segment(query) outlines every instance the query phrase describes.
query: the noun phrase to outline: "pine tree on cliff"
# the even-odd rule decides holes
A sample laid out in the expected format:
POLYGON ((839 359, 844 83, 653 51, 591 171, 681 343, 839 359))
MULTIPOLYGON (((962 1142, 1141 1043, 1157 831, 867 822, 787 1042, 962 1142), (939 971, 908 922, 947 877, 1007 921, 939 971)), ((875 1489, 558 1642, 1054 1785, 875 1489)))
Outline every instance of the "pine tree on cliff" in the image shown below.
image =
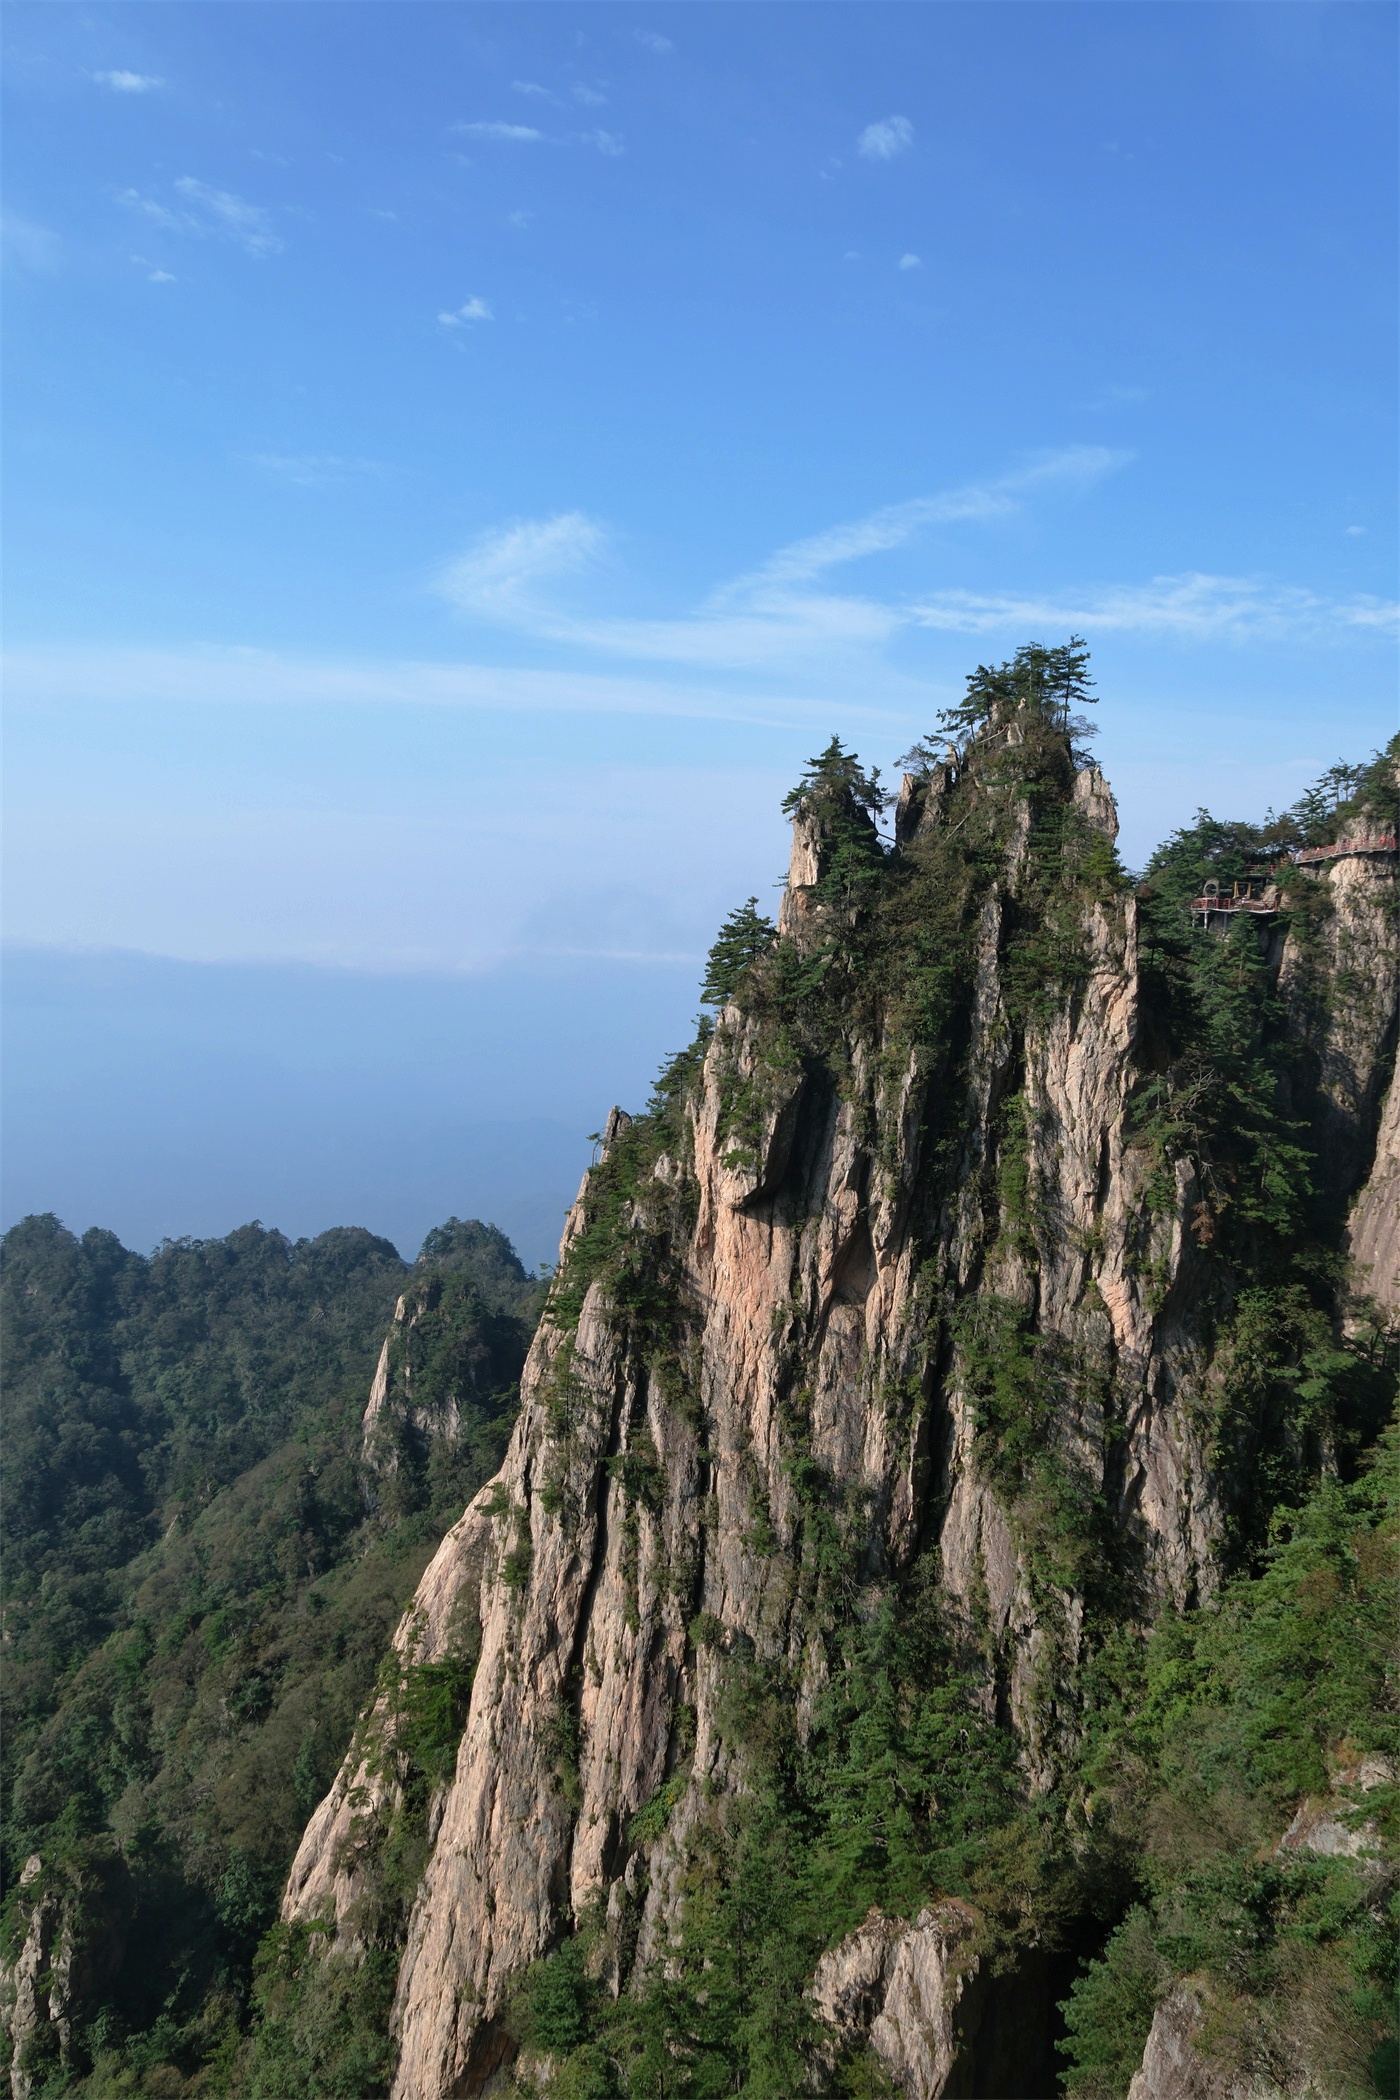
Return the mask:
POLYGON ((1021 646, 1012 660, 995 667, 980 665, 968 676, 965 697, 937 718, 946 734, 966 746, 994 722, 1028 706, 1066 734, 1086 735, 1091 727, 1078 711, 1098 703, 1088 671, 1090 656, 1082 636, 1071 636, 1067 642, 1050 649, 1038 643, 1021 646))
POLYGON ((880 786, 878 767, 866 772, 855 754, 845 750, 839 737, 834 736, 823 752, 808 762, 798 783, 785 797, 782 806, 783 813, 792 816, 806 803, 840 802, 845 798, 873 820, 886 806, 890 798, 880 786))
POLYGON ((797 785, 787 794, 782 805, 784 814, 813 822, 821 839, 822 874, 816 889, 825 902, 849 905, 884 865, 884 849, 875 822, 891 799, 881 786, 878 767, 867 771, 853 752, 847 752, 835 735, 824 751, 808 762, 797 785))
POLYGON ((757 896, 752 896, 728 916, 709 952, 701 996, 703 1003, 721 1007, 728 1004, 743 974, 767 949, 776 936, 777 928, 773 921, 759 912, 757 896))

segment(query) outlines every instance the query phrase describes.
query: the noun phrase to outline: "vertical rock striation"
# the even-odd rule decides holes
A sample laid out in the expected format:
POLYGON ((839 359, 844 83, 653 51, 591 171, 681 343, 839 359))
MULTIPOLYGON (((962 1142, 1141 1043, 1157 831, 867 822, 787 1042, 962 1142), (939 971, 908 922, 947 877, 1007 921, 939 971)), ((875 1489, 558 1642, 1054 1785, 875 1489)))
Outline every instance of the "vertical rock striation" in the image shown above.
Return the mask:
MULTIPOLYGON (((829 1674, 820 1541, 836 1537, 866 1600, 892 1594, 918 1556, 936 1554, 946 1609, 982 1661, 985 1708, 1014 1731, 1027 1788, 1050 1787, 1073 1744, 1090 1574, 1057 1512, 1070 1505, 1103 1511, 1134 1615, 1205 1594, 1217 1580, 1235 1487, 1211 1424, 1233 1284, 1207 1229, 1204 1169, 1189 1145, 1154 1137, 1138 1112, 1163 1055, 1144 1025, 1137 902, 1112 857, 1117 818, 1105 781, 1042 723, 996 718, 964 763, 906 780, 888 859, 858 794, 819 780, 798 807, 778 941, 635 1125, 617 1110, 566 1226, 559 1271, 525 1367, 521 1410, 501 1472, 443 1542, 398 1640, 401 1649, 441 1658, 468 1622, 476 1673, 453 1776, 431 1813, 432 1844, 403 1949, 395 2012, 398 2100, 439 2100, 476 2091, 513 2046, 504 2018, 521 1973, 585 1915, 601 1920, 602 1974, 615 1990, 663 1963, 678 1931, 693 1837, 745 1780, 721 1701, 728 1658, 751 1654, 785 1670, 802 1727, 829 1674), (1008 1378, 1027 1394, 1025 1423, 1001 1418, 1008 1378)), ((1395 1035, 1394 862, 1356 877, 1338 862, 1320 937, 1285 943, 1277 974, 1314 1056, 1340 1200, 1364 1182, 1395 1035), (1364 994, 1318 1003, 1347 956, 1366 977, 1364 994)), ((860 2027, 904 2093, 945 2093, 976 1971, 966 1910, 944 1902, 903 1925, 875 1916, 821 1962, 811 1995, 832 2031, 860 2027)), ((394 1784, 372 1747, 383 1713, 369 1715, 331 1795, 311 1819, 287 1888, 284 1912, 354 1939, 357 1869, 394 1784)), ((1393 1105, 1351 1239, 1379 1295, 1395 1270, 1393 1105)))

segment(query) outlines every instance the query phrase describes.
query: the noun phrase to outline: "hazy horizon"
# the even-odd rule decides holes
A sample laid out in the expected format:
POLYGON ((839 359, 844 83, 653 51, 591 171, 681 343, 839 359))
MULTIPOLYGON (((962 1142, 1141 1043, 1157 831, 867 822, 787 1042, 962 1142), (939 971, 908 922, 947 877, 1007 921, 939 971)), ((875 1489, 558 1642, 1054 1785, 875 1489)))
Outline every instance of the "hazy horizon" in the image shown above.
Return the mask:
POLYGON ((1100 687, 1098 754, 1119 798, 1129 865, 1204 804, 1232 816, 1288 805, 1330 763, 1364 757, 1395 732, 1395 16, 1388 8, 1246 5, 607 6, 16 6, 7 11, 7 1035, 4 1218, 48 1208, 137 1243, 262 1218, 291 1232, 359 1221, 403 1247, 449 1211, 490 1216, 541 1261, 609 1104, 642 1101, 658 1063, 686 1039, 707 944, 743 896, 773 897, 787 858, 780 797, 832 732, 888 770, 983 660, 1082 631, 1100 687))

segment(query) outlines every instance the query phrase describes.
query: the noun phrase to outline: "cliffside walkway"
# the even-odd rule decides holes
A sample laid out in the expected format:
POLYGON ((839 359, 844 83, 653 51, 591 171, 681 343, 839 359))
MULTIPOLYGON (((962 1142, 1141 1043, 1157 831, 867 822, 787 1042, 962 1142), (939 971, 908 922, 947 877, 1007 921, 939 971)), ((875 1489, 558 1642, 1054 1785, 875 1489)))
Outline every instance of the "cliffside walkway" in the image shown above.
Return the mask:
POLYGON ((1343 839, 1320 846, 1295 849, 1263 871, 1255 871, 1229 884, 1208 881, 1189 907, 1193 924, 1210 932, 1225 933, 1239 913, 1268 918, 1286 908, 1274 876, 1279 870, 1289 867, 1314 867, 1348 857, 1394 857, 1400 846, 1394 833, 1343 839))

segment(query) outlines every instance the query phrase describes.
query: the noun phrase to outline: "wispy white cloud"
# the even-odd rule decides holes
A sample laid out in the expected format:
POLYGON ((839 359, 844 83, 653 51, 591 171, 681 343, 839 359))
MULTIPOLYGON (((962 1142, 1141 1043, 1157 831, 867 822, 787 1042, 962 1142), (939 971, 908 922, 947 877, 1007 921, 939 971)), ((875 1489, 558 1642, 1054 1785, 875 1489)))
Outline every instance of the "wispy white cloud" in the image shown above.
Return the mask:
MULTIPOLYGON (((546 85, 532 80, 516 80, 511 83, 514 93, 545 102, 554 107, 561 108, 565 106, 565 96, 546 85)), ((575 104, 589 108, 600 108, 607 105, 608 96, 584 81, 574 81, 569 88, 569 96, 575 104)))
POLYGON ((731 667, 774 666, 802 655, 805 646, 880 641, 893 627, 887 608, 828 597, 812 597, 800 606, 789 595, 780 606, 762 592, 760 579, 728 587, 694 614, 680 619, 642 620, 572 612, 560 599, 559 586, 569 578, 598 567, 609 549, 609 535, 599 522, 575 511, 543 520, 521 521, 486 535, 437 574, 437 588, 458 611, 550 639, 635 660, 731 667))
POLYGON ((906 252, 899 258, 898 267, 902 271, 916 271, 923 268, 922 260, 916 253, 906 252))
POLYGON ((147 271, 149 281, 153 283, 172 283, 177 281, 175 275, 162 267, 151 263, 149 259, 139 255, 132 255, 131 260, 134 265, 147 271))
POLYGON ((871 123, 860 133, 857 143, 857 151, 864 157, 880 161, 890 161, 909 149, 914 141, 914 126, 905 116, 892 115, 884 119, 871 123))
POLYGON ((164 77, 147 75, 124 69, 113 69, 91 73, 90 77, 97 83, 119 93, 142 94, 156 90, 166 85, 164 77))
POLYGON ((1128 463, 1131 455, 1104 447, 1076 445, 1034 455, 1024 466, 986 482, 972 483, 877 510, 863 518, 833 527, 781 549, 758 571, 726 588, 750 592, 755 586, 812 579, 829 567, 905 545, 918 531, 931 526, 990 521, 1013 515, 1029 490, 1055 484, 1087 486, 1128 463))
POLYGON ((562 586, 601 565, 610 543, 604 526, 579 512, 517 523, 485 536, 437 575, 437 588, 458 611, 544 639, 639 662, 809 675, 875 662, 892 639, 922 629, 964 633, 1133 632, 1182 640, 1266 639, 1312 632, 1390 631, 1396 610, 1377 598, 1334 599, 1267 580, 1193 575, 1058 594, 934 591, 894 599, 835 592, 825 580, 832 569, 907 545, 926 529, 995 523, 1014 516, 1038 493, 1091 485, 1131 457, 1102 447, 1075 446, 1039 455, 1009 474, 893 505, 780 548, 759 568, 729 581, 690 611, 672 618, 642 619, 577 609, 562 586))
POLYGON ((1041 594, 938 592, 909 607, 910 618, 920 626, 964 633, 1027 632, 1065 628, 1089 634, 1119 632, 1192 641, 1275 640, 1329 630, 1395 631, 1400 606, 1368 595, 1334 598, 1267 579, 1194 573, 1156 577, 1144 584, 1104 586, 1076 593, 1041 594))
POLYGON ((284 244, 273 228, 271 213, 230 191, 218 188, 186 175, 173 184, 180 201, 174 206, 131 189, 122 192, 119 200, 166 231, 199 238, 214 234, 228 239, 258 259, 281 251, 284 244))
POLYGON ((61 242, 57 234, 15 212, 6 211, 0 221, 0 237, 6 266, 41 274, 51 273, 59 268, 61 253, 61 242))
POLYGON ((438 589, 459 609, 514 624, 521 616, 534 614, 539 587, 593 566, 605 550, 607 536, 600 525, 577 511, 541 520, 517 522, 479 537, 472 547, 444 567, 438 575, 438 589))
POLYGON ((840 595, 815 587, 827 571, 850 561, 899 547, 925 527, 994 520, 1013 514, 1029 491, 1055 483, 1082 485, 1111 470, 1126 457, 1103 448, 1077 446, 1038 456, 1010 475, 895 505, 780 549, 761 567, 722 586, 692 612, 677 618, 648 620, 574 612, 560 600, 556 586, 569 576, 597 566, 609 543, 600 523, 574 511, 548 520, 519 522, 487 535, 438 574, 437 587, 459 611, 557 641, 637 660, 715 667, 781 669, 878 649, 911 621, 904 607, 868 597, 840 595))
POLYGON ((504 121, 473 121, 459 123, 451 127, 456 133, 489 141, 512 143, 540 143, 546 135, 535 127, 504 121))
MULTIPOLYGON (((502 143, 547 143, 557 145, 579 144, 589 146, 608 156, 619 156, 626 150, 620 136, 600 128, 550 135, 534 126, 508 122, 482 121, 457 123, 451 128, 456 134, 502 143)), ((546 90, 538 89, 539 94, 548 94, 551 102, 559 100, 546 90)), ((524 86, 534 92, 535 84, 516 83, 517 88, 524 86)), ((580 98, 601 101, 602 97, 580 98)))
POLYGON ((457 309, 438 313, 438 320, 444 327, 453 328, 494 319, 493 311, 488 301, 478 296, 473 296, 457 309))
POLYGON ((216 229, 222 232, 252 255, 261 256, 280 251, 283 244, 272 229, 270 214, 264 209, 248 202, 233 192, 211 186, 191 176, 178 178, 175 189, 196 208, 206 213, 216 229))
POLYGON ((647 28, 636 28, 633 33, 637 43, 655 55, 662 56, 672 53, 676 47, 670 39, 659 33, 647 28))
POLYGON ((178 211, 156 199, 144 195, 132 187, 120 193, 120 201, 166 230, 177 233, 199 234, 205 231, 190 214, 178 211))

